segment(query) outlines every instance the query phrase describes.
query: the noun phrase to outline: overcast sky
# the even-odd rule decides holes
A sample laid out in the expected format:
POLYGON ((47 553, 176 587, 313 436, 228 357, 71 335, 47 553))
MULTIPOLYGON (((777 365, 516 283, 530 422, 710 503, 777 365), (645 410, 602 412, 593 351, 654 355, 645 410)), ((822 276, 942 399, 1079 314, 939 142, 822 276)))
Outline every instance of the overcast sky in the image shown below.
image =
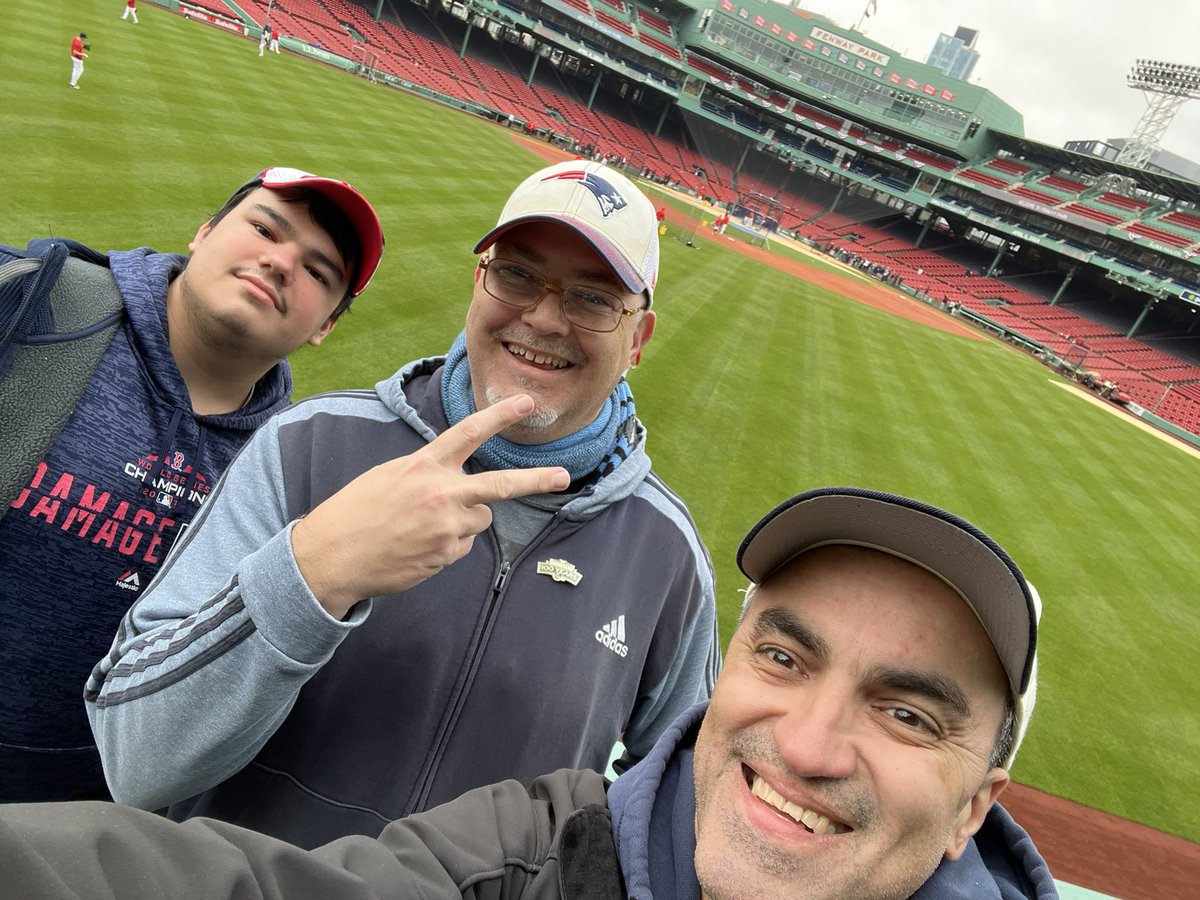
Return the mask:
MULTIPOLYGON (((1023 114, 1027 137, 1060 147, 1066 140, 1129 137, 1147 107, 1143 94, 1126 86, 1125 77, 1138 57, 1200 66, 1200 0, 1142 0, 1136 3, 1113 0, 887 0, 877 0, 877 13, 863 21, 862 33, 910 58, 924 62, 940 33, 953 34, 958 25, 980 30, 975 47, 981 55, 970 80, 992 91, 1023 114)), ((1186 102, 1160 142, 1165 149, 1200 163, 1200 99, 1186 102)), ((862 15, 868 0, 803 0, 801 8, 825 15, 840 25, 854 28, 862 15)))

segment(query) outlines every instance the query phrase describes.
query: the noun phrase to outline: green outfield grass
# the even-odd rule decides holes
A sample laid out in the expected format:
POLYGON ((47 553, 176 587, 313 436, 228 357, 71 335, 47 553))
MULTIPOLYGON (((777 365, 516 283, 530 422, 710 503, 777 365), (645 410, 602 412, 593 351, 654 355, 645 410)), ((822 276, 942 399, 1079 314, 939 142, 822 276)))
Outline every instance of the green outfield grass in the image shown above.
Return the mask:
MULTIPOLYGON (((1196 840, 1200 838, 1195 786, 1200 765, 1200 694, 1193 679, 1198 656, 1197 488, 1200 461, 1054 386, 1049 370, 1004 345, 949 336, 819 290, 706 241, 697 249, 664 240, 658 330, 632 383, 656 468, 690 504, 717 566, 723 637, 730 636, 744 581, 732 560, 745 529, 776 502, 803 488, 840 483, 897 491, 944 506, 981 525, 1014 554, 1045 599, 1038 712, 1014 774, 1019 781, 1196 840)), ((297 397, 332 388, 373 384, 410 358, 444 352, 460 328, 470 288, 473 241, 491 225, 509 189, 541 163, 503 129, 287 55, 259 58, 254 43, 142 4, 138 27, 119 20, 122 4, 104 0, 55 3, 13 0, 0 39, 3 243, 54 233, 107 249, 143 245, 179 251, 232 188, 271 162, 347 177, 377 204, 389 241, 383 266, 373 286, 323 347, 294 357, 297 397), (94 45, 79 91, 69 90, 68 39, 82 28, 94 45)))

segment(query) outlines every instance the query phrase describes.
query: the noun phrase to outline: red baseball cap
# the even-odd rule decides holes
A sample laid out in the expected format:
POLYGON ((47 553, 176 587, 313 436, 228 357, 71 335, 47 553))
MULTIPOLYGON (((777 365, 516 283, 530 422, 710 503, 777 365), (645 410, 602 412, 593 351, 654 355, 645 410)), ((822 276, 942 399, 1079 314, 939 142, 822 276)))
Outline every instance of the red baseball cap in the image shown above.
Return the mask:
POLYGON ((302 187, 319 192, 332 202, 347 216, 355 230, 360 246, 360 257, 356 271, 351 278, 350 295, 355 298, 365 290, 378 268, 385 244, 385 239, 379 219, 370 203, 349 182, 318 176, 295 168, 285 167, 269 167, 240 187, 238 192, 255 185, 274 190, 302 187))

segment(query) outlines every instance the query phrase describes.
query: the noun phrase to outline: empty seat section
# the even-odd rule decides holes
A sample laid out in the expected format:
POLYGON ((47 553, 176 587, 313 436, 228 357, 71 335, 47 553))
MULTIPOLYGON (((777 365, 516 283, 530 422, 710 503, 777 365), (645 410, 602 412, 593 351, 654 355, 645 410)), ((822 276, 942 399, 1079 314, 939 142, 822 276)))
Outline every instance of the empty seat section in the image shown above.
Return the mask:
POLYGON ((1107 192, 1094 198, 1096 202, 1137 214, 1139 214, 1150 206, 1149 202, 1127 197, 1111 192, 1107 192))
POLYGON ((1200 400, 1183 392, 1179 387, 1173 387, 1166 391, 1156 409, 1156 414, 1168 420, 1193 433, 1200 434, 1200 400))
POLYGON ((1070 178, 1055 174, 1051 174, 1040 179, 1037 183, 1063 192, 1068 195, 1077 196, 1089 187, 1088 185, 1070 178))
POLYGON ((1108 212, 1077 202, 1073 202, 1062 207, 1063 209, 1110 226, 1119 225, 1126 217, 1112 212, 1108 212))
POLYGON ((637 7, 637 17, 640 24, 648 26, 669 37, 674 37, 674 33, 669 22, 657 15, 641 7, 637 7))
POLYGON ((1195 237, 1187 237, 1139 222, 1135 222, 1121 226, 1128 232, 1148 238, 1173 247, 1182 248, 1188 247, 1200 239, 1195 237))
POLYGON ((840 129, 844 123, 843 119, 810 106, 806 104, 796 103, 793 109, 793 115, 799 120, 806 119, 818 125, 836 130, 840 129))
POLYGON ((628 36, 632 36, 636 33, 633 26, 627 22, 623 21, 603 10, 596 9, 594 15, 597 21, 614 29, 628 36))
POLYGON ((1043 205, 1052 207, 1056 206, 1061 202, 1060 198, 1024 185, 1019 184, 1010 189, 1010 193, 1038 203, 1043 205))
POLYGON ((644 44, 673 59, 682 61, 682 54, 679 48, 650 34, 639 31, 637 35, 640 41, 644 44))
POLYGON ((228 19, 237 19, 238 17, 231 9, 219 0, 185 0, 187 5, 199 8, 218 15, 228 19))
POLYGON ((1006 157, 996 157, 985 163, 986 167, 998 170, 1012 176, 1021 177, 1033 171, 1033 167, 1016 161, 1006 157))
POLYGON ((733 75, 730 71, 719 66, 694 53, 687 53, 687 63, 696 70, 725 85, 732 86, 733 75))
POLYGON ((894 142, 885 141, 883 145, 884 149, 902 150, 907 157, 911 159, 945 172, 953 171, 960 164, 954 161, 916 147, 903 148, 896 144, 893 148, 887 145, 894 142))
POLYGON ((1179 211, 1174 211, 1161 217, 1159 221, 1166 223, 1195 232, 1200 233, 1200 215, 1179 211))
POLYGON ((1009 182, 1001 178, 974 168, 967 167, 959 171, 955 176, 959 178, 964 178, 982 184, 999 189, 1003 189, 1008 187, 1009 182))

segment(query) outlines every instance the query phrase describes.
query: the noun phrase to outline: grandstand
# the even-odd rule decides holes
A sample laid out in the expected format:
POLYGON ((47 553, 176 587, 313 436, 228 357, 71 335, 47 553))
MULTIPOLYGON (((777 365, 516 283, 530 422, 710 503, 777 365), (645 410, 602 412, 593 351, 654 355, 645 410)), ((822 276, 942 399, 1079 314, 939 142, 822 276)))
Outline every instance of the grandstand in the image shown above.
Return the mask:
POLYGON ((897 274, 907 289, 960 309, 1005 337, 1113 380, 1138 406, 1184 430, 1200 432, 1200 185, 1028 140, 1020 113, 982 87, 956 80, 817 14, 755 0, 663 0, 652 5, 636 0, 274 0, 160 2, 163 6, 201 11, 257 35, 269 12, 286 48, 608 160, 688 194, 741 211, 750 203, 773 210, 771 225, 786 235, 869 258, 897 274))

